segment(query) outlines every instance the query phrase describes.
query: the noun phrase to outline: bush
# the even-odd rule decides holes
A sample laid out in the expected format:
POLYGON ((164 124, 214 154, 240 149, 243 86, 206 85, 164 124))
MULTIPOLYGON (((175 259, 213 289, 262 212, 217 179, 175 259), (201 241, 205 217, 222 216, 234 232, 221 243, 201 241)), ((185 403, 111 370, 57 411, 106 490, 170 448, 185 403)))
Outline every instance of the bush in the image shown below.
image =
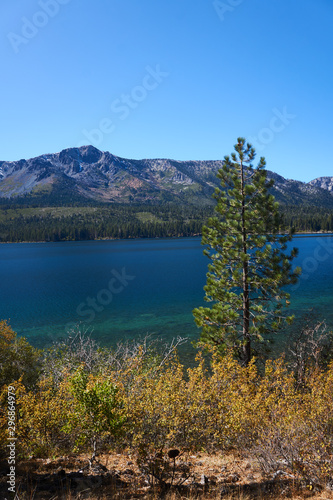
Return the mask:
POLYGON ((38 381, 42 365, 41 360, 41 352, 30 345, 24 337, 17 338, 16 334, 4 320, 0 322, 0 387, 11 384, 21 378, 25 387, 29 388, 33 388, 38 381))
POLYGON ((32 373, 32 359, 39 363, 40 355, 24 342, 31 357, 20 365, 14 355, 21 344, 7 324, 1 321, 1 375, 4 382, 0 395, 0 440, 5 443, 8 436, 7 395, 8 380, 16 389, 16 434, 19 457, 37 456, 44 457, 67 453, 73 451, 93 452, 92 459, 96 456, 98 447, 130 448, 138 451, 141 462, 151 476, 164 478, 171 473, 174 478, 175 471, 165 454, 166 449, 180 449, 184 451, 214 451, 234 449, 242 453, 254 453, 258 458, 265 473, 273 477, 278 473, 288 474, 309 484, 327 484, 333 474, 332 456, 333 452, 333 363, 323 366, 310 360, 305 370, 295 370, 283 357, 266 363, 264 371, 259 372, 254 359, 246 366, 241 366, 231 354, 223 357, 212 351, 210 361, 199 353, 194 367, 186 370, 177 357, 174 344, 159 350, 145 339, 141 344, 136 342, 119 346, 114 350, 101 349, 79 338, 81 347, 75 359, 68 356, 68 349, 75 350, 73 345, 62 350, 47 351, 48 369, 44 366, 37 375, 32 373))

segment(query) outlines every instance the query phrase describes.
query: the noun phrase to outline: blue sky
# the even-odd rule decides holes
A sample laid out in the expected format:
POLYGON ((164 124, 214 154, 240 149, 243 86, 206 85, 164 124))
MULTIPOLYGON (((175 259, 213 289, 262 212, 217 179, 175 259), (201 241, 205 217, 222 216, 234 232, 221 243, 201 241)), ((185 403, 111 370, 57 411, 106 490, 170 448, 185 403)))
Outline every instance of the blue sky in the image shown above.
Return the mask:
POLYGON ((231 152, 237 136, 243 136, 252 141, 259 156, 266 156, 267 168, 287 177, 305 181, 321 176, 333 176, 332 144, 333 132, 332 108, 333 68, 332 62, 333 44, 333 0, 179 0, 2 0, 0 5, 1 67, 0 160, 18 160, 88 143, 119 156, 131 158, 171 158, 181 160, 221 159, 231 152))

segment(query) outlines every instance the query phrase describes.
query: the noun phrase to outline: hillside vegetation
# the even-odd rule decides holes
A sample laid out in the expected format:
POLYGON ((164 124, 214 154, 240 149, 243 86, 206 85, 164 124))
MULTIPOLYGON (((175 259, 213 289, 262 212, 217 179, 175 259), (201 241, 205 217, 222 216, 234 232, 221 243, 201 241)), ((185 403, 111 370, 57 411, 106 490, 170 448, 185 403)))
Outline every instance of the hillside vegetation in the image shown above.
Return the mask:
MULTIPOLYGON (((153 206, 149 205, 69 206, 40 206, 36 207, 12 205, 6 205, 0 206, 0 242, 90 240, 108 238, 143 238, 193 236, 201 234, 202 227, 213 212, 213 205, 199 207, 168 204, 153 206)), ((289 206, 285 207, 281 206, 281 211, 284 217, 284 222, 281 231, 294 227, 297 232, 333 232, 333 210, 322 208, 289 206)))

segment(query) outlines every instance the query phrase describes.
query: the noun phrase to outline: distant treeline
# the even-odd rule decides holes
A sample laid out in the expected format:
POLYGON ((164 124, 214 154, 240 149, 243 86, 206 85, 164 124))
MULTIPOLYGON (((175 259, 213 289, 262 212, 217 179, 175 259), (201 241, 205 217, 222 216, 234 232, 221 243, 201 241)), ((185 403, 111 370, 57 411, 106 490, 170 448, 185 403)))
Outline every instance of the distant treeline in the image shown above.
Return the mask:
POLYGON ((333 210, 324 208, 300 206, 289 206, 287 207, 281 207, 284 221, 284 227, 287 228, 293 227, 296 232, 319 232, 317 231, 333 232, 333 210))
MULTIPOLYGON (((106 238, 114 238, 118 239, 133 238, 176 237, 200 235, 202 228, 209 216, 213 215, 213 206, 207 206, 201 207, 166 204, 157 206, 138 205, 80 206, 45 207, 5 205, 0 206, 0 242, 42 241, 59 241, 90 240, 106 238)), ((333 232, 333 210, 310 207, 281 207, 284 221, 281 231, 294 227, 297 232, 309 232, 324 231, 333 232)))
POLYGON ((60 208, 39 209, 35 208, 13 209, 0 209, 0 242, 89 240, 105 238, 143 238, 193 236, 201 233, 202 226, 212 212, 212 207, 198 208, 194 207, 172 206, 124 206, 119 205, 110 207, 92 207, 60 208))

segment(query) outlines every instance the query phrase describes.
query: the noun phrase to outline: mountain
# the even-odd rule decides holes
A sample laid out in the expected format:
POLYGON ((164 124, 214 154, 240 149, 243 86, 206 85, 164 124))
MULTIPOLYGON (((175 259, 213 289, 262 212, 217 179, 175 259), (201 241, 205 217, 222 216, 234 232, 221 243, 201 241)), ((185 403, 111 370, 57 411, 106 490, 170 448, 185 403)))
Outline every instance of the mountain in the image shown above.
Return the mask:
POLYGON ((274 181, 274 185, 272 189, 272 193, 279 202, 283 205, 290 205, 309 206, 329 208, 333 208, 333 197, 329 190, 317 184, 316 185, 316 180, 306 183, 295 180, 287 179, 275 173, 268 171, 268 178, 273 179, 274 181))
POLYGON ((143 203, 152 203, 164 201, 185 202, 202 202, 208 198, 211 193, 216 182, 215 173, 222 166, 222 161, 198 161, 180 162, 166 159, 148 160, 131 160, 118 157, 108 152, 102 152, 92 146, 67 149, 55 154, 46 154, 36 158, 11 162, 0 162, 0 197, 11 198, 29 195, 30 200, 43 196, 64 196, 68 195, 72 198, 102 202, 128 203, 132 202, 143 203))
MULTIPOLYGON (((70 148, 54 154, 46 154, 35 158, 10 162, 0 161, 0 198, 3 202, 11 200, 16 202, 23 199, 26 204, 32 203, 47 202, 63 204, 72 202, 81 203, 128 203, 152 204, 170 202, 197 205, 211 204, 211 195, 215 186, 220 185, 215 173, 222 165, 222 160, 210 161, 179 161, 167 159, 152 159, 134 160, 117 157, 108 152, 103 152, 92 146, 84 146, 79 148, 70 148)), ((283 204, 323 206, 333 208, 333 198, 332 194, 333 178, 319 178, 309 183, 286 179, 268 170, 268 177, 273 178, 275 182, 272 192, 278 201, 283 204)))
POLYGON ((328 191, 332 192, 333 195, 333 177, 319 177, 309 182, 309 184, 315 187, 319 187, 328 191))

